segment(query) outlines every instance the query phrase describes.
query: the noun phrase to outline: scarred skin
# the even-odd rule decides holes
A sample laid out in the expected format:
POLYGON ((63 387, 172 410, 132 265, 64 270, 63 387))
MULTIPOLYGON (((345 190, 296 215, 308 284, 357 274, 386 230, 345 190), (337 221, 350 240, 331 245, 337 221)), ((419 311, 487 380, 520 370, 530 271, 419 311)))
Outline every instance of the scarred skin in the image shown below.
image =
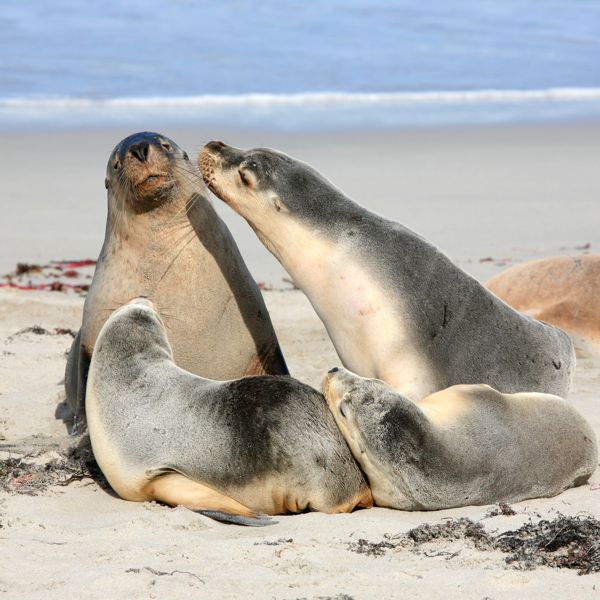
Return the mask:
POLYGON ((151 298, 167 328, 176 363, 190 372, 214 379, 221 380, 253 374, 288 374, 287 368, 260 291, 248 270, 230 233, 207 199, 207 191, 197 168, 174 142, 159 134, 145 132, 130 136, 119 143, 110 156, 107 167, 108 214, 105 238, 91 286, 85 302, 82 326, 74 342, 68 359, 65 380, 67 399, 75 415, 73 433, 81 433, 85 428, 84 400, 88 366, 98 333, 112 311, 137 295, 151 298))
POLYGON ((215 141, 205 145, 198 158, 205 181, 214 193, 247 220, 266 247, 276 256, 311 302, 327 330, 344 366, 362 376, 382 379, 413 402, 452 385, 486 383, 504 393, 527 391, 543 392, 567 396, 575 366, 574 348, 568 336, 561 330, 518 313, 459 268, 437 248, 407 227, 370 212, 358 205, 308 165, 279 152, 263 148, 240 150, 215 141))

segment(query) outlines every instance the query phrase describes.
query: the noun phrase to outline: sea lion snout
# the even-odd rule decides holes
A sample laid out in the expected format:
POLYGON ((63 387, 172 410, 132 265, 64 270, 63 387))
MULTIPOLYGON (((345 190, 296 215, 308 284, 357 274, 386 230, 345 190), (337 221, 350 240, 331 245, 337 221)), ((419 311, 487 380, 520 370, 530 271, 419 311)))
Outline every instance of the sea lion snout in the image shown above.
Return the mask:
POLYGON ((341 369, 338 367, 334 367, 325 375, 322 386, 323 393, 329 405, 332 410, 337 409, 344 417, 346 416, 342 407, 345 402, 344 397, 347 391, 346 381, 349 374, 345 369, 341 369))
POLYGON ((154 305, 150 299, 148 297, 144 296, 140 296, 132 299, 128 302, 127 301, 127 305, 140 305, 145 306, 149 308, 154 311, 155 311, 155 309, 154 305))
POLYGON ((236 185, 240 184, 239 178, 234 175, 244 158, 244 151, 235 148, 227 145, 221 141, 214 140, 207 143, 198 155, 197 161, 204 181, 211 191, 216 194, 227 203, 231 202, 234 198, 236 194, 232 194, 232 190, 237 190, 236 185))
POLYGON ((214 140, 207 143, 198 155, 198 162, 203 174, 205 166, 214 168, 218 166, 223 169, 233 168, 239 166, 244 159, 246 153, 243 150, 230 146, 219 140, 214 140))
POLYGON ((208 142, 204 147, 210 150, 217 151, 217 152, 226 147, 225 143, 219 140, 215 140, 208 142))
POLYGON ((140 132, 131 135, 121 141, 113 153, 119 156, 122 162, 132 159, 141 164, 150 162, 161 156, 165 156, 174 151, 176 146, 172 141, 158 133, 150 132, 140 132))
POLYGON ((168 187, 173 186, 175 174, 173 161, 177 159, 189 160, 186 154, 181 151, 176 144, 164 136, 153 132, 141 132, 132 135, 121 141, 114 150, 109 159, 107 170, 106 187, 116 193, 123 193, 133 201, 134 209, 138 212, 155 207, 154 198, 159 195, 164 199, 163 191, 168 187), (134 192, 135 199, 130 195, 134 192), (151 201, 150 205, 146 204, 151 201))

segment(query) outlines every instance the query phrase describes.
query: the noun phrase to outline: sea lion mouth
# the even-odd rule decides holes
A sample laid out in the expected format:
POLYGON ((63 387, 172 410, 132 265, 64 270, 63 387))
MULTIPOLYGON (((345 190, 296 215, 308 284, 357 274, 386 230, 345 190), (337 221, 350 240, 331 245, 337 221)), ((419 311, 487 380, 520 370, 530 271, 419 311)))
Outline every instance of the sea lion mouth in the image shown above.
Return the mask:
POLYGON ((145 189, 149 189, 160 185, 165 183, 168 177, 168 173, 153 173, 147 175, 142 179, 135 184, 135 187, 139 189, 141 188, 145 189))

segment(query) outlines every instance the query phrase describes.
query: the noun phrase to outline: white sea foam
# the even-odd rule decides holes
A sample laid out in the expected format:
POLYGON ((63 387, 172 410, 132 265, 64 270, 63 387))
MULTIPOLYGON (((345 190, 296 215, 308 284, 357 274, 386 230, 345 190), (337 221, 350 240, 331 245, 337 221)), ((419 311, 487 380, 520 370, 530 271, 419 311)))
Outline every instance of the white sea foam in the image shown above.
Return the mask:
POLYGON ((500 104, 530 102, 557 102, 600 101, 600 88, 581 88, 565 87, 533 90, 501 90, 497 89, 456 91, 402 92, 358 93, 348 92, 312 92, 292 94, 275 94, 205 95, 170 97, 127 97, 103 99, 56 97, 24 98, 10 98, 0 99, 0 109, 52 110, 71 109, 181 108, 223 108, 241 106, 269 107, 302 106, 312 107, 343 106, 374 106, 449 105, 472 104, 500 104))

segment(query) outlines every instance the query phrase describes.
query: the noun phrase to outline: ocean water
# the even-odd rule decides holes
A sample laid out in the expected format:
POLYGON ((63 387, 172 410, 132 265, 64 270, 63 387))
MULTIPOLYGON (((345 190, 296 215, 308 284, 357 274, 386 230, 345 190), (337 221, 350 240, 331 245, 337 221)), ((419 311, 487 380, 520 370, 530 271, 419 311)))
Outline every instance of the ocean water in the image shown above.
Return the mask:
POLYGON ((179 0, 27 0, 3 0, 0 6, 0 127, 95 125, 142 121, 152 118, 175 122, 220 123, 247 126, 271 126, 278 129, 356 127, 550 119, 584 119, 600 117, 600 2, 593 0, 425 0, 322 0, 318 2, 270 0, 260 2, 179 0))

